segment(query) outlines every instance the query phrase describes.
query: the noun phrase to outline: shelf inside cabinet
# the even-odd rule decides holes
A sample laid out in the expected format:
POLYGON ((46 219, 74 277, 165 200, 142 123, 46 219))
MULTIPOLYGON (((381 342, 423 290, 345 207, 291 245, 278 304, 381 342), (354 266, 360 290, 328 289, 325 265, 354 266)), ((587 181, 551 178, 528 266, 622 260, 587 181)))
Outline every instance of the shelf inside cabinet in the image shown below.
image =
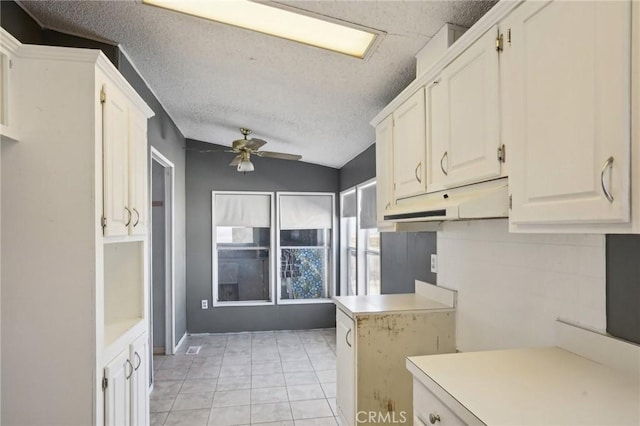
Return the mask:
POLYGON ((104 345, 107 346, 114 342, 141 321, 144 317, 144 242, 139 241, 108 244, 104 244, 104 345))

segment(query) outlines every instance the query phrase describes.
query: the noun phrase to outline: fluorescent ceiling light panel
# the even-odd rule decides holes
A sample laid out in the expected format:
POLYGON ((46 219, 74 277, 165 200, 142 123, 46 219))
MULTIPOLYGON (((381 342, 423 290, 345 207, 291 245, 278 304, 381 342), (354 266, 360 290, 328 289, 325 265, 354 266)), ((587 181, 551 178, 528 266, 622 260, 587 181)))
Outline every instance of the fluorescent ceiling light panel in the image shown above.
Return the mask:
POLYGON ((240 27, 345 54, 360 58, 364 58, 369 48, 377 38, 377 33, 332 22, 257 2, 242 0, 213 0, 209 1, 187 0, 182 1, 170 0, 143 0, 143 3, 240 27))

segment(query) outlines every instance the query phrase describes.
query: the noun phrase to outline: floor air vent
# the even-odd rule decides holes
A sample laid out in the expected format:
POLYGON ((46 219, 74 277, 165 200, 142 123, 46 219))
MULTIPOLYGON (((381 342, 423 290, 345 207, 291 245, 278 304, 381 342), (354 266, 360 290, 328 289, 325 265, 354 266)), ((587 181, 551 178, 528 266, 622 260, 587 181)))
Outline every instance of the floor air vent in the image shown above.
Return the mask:
POLYGON ((201 348, 201 346, 189 346, 186 352, 187 355, 194 355, 198 354, 201 348))

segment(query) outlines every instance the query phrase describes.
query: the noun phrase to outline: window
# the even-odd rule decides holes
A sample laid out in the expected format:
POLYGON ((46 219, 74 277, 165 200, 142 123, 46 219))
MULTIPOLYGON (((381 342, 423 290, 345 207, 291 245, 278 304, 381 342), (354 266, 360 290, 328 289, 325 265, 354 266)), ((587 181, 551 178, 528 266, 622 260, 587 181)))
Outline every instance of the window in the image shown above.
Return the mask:
POLYGON ((380 294, 381 289, 380 274, 380 235, 376 227, 376 185, 375 180, 371 180, 341 193, 341 295, 370 294, 380 294))
POLYGON ((333 277, 333 255, 332 244, 334 228, 333 224, 334 210, 334 195, 322 193, 278 193, 279 234, 278 239, 280 265, 278 280, 278 299, 284 303, 299 303, 310 302, 328 298, 333 277))
POLYGON ((272 274, 271 259, 273 204, 272 195, 268 193, 256 193, 212 192, 213 229, 213 270, 214 304, 270 304, 273 300, 271 292, 272 274))
POLYGON ((357 285, 357 245, 358 233, 356 215, 357 209, 356 188, 344 191, 341 195, 341 290, 340 295, 355 295, 359 293, 357 285))

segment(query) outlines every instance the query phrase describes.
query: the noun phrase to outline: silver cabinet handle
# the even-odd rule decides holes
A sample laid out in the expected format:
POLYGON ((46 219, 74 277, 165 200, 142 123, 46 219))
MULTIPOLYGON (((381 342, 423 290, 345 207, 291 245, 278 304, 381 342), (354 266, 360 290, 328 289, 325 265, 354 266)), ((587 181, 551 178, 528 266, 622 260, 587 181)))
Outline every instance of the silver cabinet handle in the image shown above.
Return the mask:
POLYGON ((135 356, 137 359, 137 364, 135 368, 133 369, 136 371, 138 370, 141 364, 141 358, 137 351, 135 352, 135 356))
POLYGON ((387 210, 390 206, 390 204, 392 203, 388 202, 384 209, 385 210, 387 210))
POLYGON ((605 184, 604 175, 607 169, 607 168, 612 167, 614 161, 614 157, 609 157, 603 164, 601 170, 600 181, 601 179, 601 186, 606 198, 611 203, 613 203, 614 199, 614 198, 607 188, 605 184))
POLYGON ((416 167, 414 172, 415 174, 416 180, 420 183, 421 183, 421 179, 418 174, 418 173, 419 168, 421 171, 422 162, 420 162, 416 167))
POLYGON ((448 157, 448 151, 445 151, 441 158, 440 163, 441 170, 446 177, 448 174, 443 165, 444 159, 448 157))
POLYGON ((127 380, 130 379, 134 371, 134 368, 132 364, 128 358, 126 361, 126 362, 129 366, 130 367, 130 371, 128 375, 126 377, 127 380))
POLYGON ((136 216, 136 220, 134 224, 133 223, 133 227, 136 227, 138 224, 140 219, 140 215, 136 208, 133 208, 133 212, 135 212, 136 216))
POLYGON ((349 343, 349 342, 348 338, 352 330, 350 329, 349 329, 345 336, 345 340, 348 346, 351 347, 353 346, 349 343))
POLYGON ((432 413, 430 413, 429 416, 429 421, 431 424, 435 424, 436 422, 440 422, 440 420, 441 420, 439 415, 432 413))
POLYGON ((130 209, 128 207, 124 207, 128 214, 128 218, 126 224, 125 222, 125 226, 129 226, 130 222, 131 224, 132 217, 132 213, 130 209))

